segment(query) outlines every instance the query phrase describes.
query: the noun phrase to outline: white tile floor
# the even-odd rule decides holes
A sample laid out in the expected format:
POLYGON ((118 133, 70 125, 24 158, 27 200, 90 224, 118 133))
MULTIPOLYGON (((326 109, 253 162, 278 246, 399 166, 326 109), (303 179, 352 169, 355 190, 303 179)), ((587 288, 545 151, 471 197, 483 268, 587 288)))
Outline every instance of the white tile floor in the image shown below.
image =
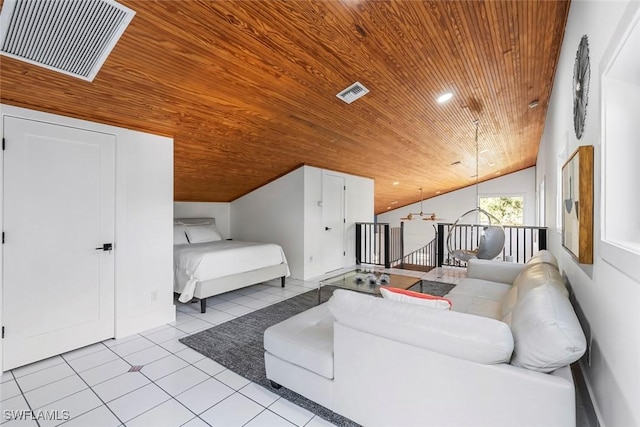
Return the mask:
MULTIPOLYGON (((207 313, 201 315, 198 304, 178 304, 176 322, 118 340, 108 340, 3 373, 0 382, 1 427, 26 426, 54 426, 62 424, 66 427, 152 426, 156 427, 197 426, 295 426, 320 427, 333 425, 311 413, 281 398, 267 389, 249 381, 180 343, 178 339, 315 288, 318 282, 288 279, 286 288, 282 289, 278 280, 238 290, 208 299, 207 313), (58 420, 9 420, 5 415, 7 410, 56 411, 58 420), (143 365, 139 372, 129 372, 130 367, 143 365)), ((453 283, 464 277, 464 269, 439 269, 426 273, 394 269, 387 272, 453 283)))

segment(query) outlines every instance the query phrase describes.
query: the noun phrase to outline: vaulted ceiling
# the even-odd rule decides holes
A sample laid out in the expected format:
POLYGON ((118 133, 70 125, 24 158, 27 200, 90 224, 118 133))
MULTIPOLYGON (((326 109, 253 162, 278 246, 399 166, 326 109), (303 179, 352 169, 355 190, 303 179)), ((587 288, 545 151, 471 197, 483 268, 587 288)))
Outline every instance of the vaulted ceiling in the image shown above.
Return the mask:
POLYGON ((0 95, 3 103, 169 136, 175 140, 175 201, 231 201, 303 164, 374 178, 376 213, 420 200, 420 186, 427 198, 475 183, 476 153, 473 119, 479 119, 480 181, 534 166, 569 8, 569 1, 384 1, 360 0, 324 1, 170 0, 152 1, 118 0, 138 12, 93 82, 87 82, 2 56, 0 60, 0 95), (335 95, 357 80, 371 92, 349 105, 335 95), (436 97, 450 90, 455 96, 445 104, 437 104, 436 97), (535 100, 538 108, 527 107, 535 100))

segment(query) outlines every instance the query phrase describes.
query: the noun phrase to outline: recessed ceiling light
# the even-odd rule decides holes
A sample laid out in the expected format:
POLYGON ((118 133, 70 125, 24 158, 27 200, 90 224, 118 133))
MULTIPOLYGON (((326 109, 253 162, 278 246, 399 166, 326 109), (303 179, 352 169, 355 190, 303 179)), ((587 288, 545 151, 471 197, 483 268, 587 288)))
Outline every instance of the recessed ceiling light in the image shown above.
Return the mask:
POLYGON ((496 172, 495 175, 499 175, 502 173, 500 172, 496 172))
POLYGON ((453 93, 449 92, 446 92, 438 97, 437 100, 438 103, 444 103, 451 99, 453 97, 453 93))
POLYGON ((436 191, 436 194, 441 194, 441 191, 436 191))
POLYGON ((482 154, 488 152, 488 149, 484 149, 480 151, 479 150, 479 154, 482 154))
POLYGON ((398 203, 398 201, 395 201, 391 202, 391 205, 394 205, 398 203))
POLYGON ((395 186, 400 184, 400 182, 398 181, 396 181, 391 184, 395 186))
POLYGON ((387 206, 387 210, 390 210, 391 209, 390 205, 388 208, 387 206))
POLYGON ((495 163, 490 163, 489 166, 491 167, 495 166, 495 163))
POLYGON ((530 109, 531 109, 535 108, 539 106, 539 102, 537 99, 533 101, 528 105, 529 110, 530 109))

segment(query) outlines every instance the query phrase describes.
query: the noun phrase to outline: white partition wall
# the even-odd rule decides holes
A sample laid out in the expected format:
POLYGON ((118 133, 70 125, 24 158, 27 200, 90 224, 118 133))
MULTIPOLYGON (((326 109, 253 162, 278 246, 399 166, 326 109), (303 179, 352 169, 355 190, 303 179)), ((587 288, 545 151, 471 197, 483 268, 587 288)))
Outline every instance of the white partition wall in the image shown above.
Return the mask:
POLYGON ((235 200, 231 204, 231 236, 236 240, 251 241, 269 243, 276 243, 282 246, 288 261, 292 277, 297 278, 304 278, 303 246, 304 226, 304 211, 303 207, 304 185, 304 170, 300 168, 257 189, 246 195, 235 200))
POLYGON ((175 307, 173 303, 173 139, 125 130, 118 133, 116 176, 116 241, 119 246, 116 255, 116 338, 143 331, 175 320, 175 307))
MULTIPOLYGON (((173 196, 173 139, 129 130, 1 104, 0 111, 1 117, 10 116, 114 135, 116 142, 115 200, 115 235, 113 255, 115 259, 115 337, 121 337, 167 323, 175 319, 175 308, 173 304, 172 240, 173 196)), ((28 303, 28 295, 25 295, 24 304, 28 303)), ((2 292, 0 292, 0 308, 2 305, 2 292)), ((2 223, 2 209, 0 209, 0 223, 2 223)), ((4 186, 0 180, 0 192, 4 186)), ((0 340, 0 355, 2 352, 2 344, 0 340)), ((0 269, 0 282, 3 273, 0 269)), ((0 245, 0 257, 3 249, 0 245)))
POLYGON ((231 234, 234 239, 263 242, 279 243, 285 251, 293 278, 308 279, 325 273, 323 237, 326 231, 323 216, 323 176, 329 174, 344 178, 346 188, 344 197, 345 203, 344 266, 355 265, 355 222, 372 222, 374 217, 373 179, 369 179, 307 166, 303 166, 276 180, 236 200, 231 203, 231 234))

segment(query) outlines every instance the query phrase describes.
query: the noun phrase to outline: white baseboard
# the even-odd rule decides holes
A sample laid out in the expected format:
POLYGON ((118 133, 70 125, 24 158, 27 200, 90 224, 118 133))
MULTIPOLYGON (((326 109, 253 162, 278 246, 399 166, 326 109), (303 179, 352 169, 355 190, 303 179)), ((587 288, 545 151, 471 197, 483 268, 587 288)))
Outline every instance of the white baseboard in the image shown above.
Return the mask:
POLYGON ((141 332, 175 321, 176 317, 176 307, 172 303, 172 305, 160 308, 156 310, 133 316, 121 318, 116 321, 116 325, 115 338, 117 339, 141 332))
MULTIPOLYGON (((583 362, 581 359, 578 363, 580 374, 585 385, 586 386, 589 402, 584 402, 585 406, 586 414, 589 419, 590 425, 602 427, 605 427, 605 425, 602 421, 603 417, 598 407, 597 401, 593 398, 594 392, 588 378, 585 374, 585 370, 583 366, 583 362), (589 410, 588 405, 593 409, 593 412, 589 410)), ((583 401, 585 400, 583 396, 583 401)), ((580 393, 580 390, 577 391, 580 393)))

